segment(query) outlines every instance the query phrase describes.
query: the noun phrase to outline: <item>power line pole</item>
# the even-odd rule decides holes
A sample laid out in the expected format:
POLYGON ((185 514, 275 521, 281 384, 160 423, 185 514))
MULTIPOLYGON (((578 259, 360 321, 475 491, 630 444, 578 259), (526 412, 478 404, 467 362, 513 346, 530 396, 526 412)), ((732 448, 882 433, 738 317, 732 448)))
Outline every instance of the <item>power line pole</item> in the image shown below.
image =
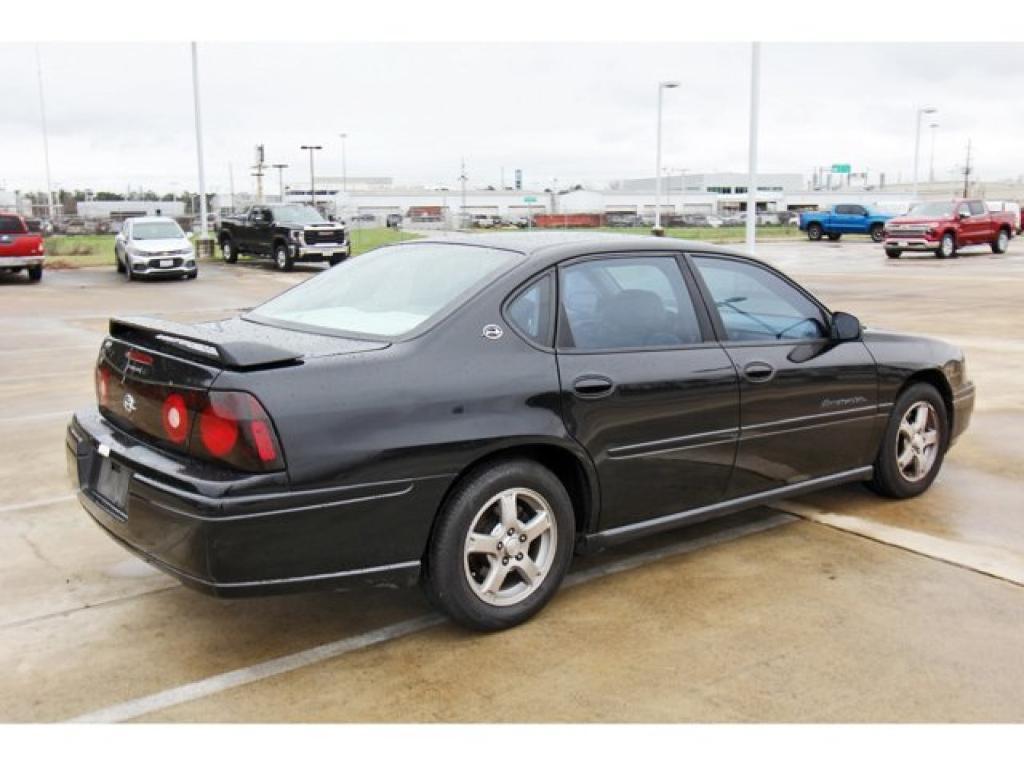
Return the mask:
POLYGON ((971 162, 971 140, 969 137, 967 145, 967 150, 966 159, 964 167, 964 176, 963 197, 966 198, 969 196, 969 178, 972 170, 970 162, 971 162))
POLYGON ((264 176, 265 156, 265 148, 263 144, 258 144, 255 148, 255 163, 253 168, 256 172, 252 174, 257 180, 257 186, 256 197, 258 203, 264 203, 264 198, 262 180, 264 176))
POLYGON ((760 42, 753 42, 751 53, 751 78, 749 144, 749 171, 747 195, 746 245, 748 252, 753 253, 755 249, 756 204, 757 182, 757 148, 759 105, 760 53, 760 42))
POLYGON ((460 224, 464 225, 466 221, 466 209, 467 197, 466 185, 468 178, 466 171, 464 156, 461 161, 461 170, 459 178, 461 185, 461 207, 460 224))
POLYGON ((279 201, 283 203, 285 200, 284 196, 283 175, 283 170, 289 167, 289 165, 277 163, 271 166, 278 170, 279 182, 279 201))
POLYGON ((230 204, 230 208, 233 215, 235 212, 235 192, 233 174, 233 165, 229 162, 229 184, 230 204))
POLYGON ((323 148, 319 145, 302 145, 300 149, 309 151, 310 163, 310 185, 311 183, 310 193, 311 203, 314 208, 316 207, 315 188, 314 157, 314 152, 323 148))
POLYGON ((47 195, 47 214, 51 224, 54 219, 53 200, 51 182, 48 142, 48 131, 45 107, 40 53, 38 43, 35 47, 37 69, 37 78, 43 140, 45 176, 47 195))
POLYGON ((191 49, 194 104, 199 184, 201 223, 200 227, 201 237, 205 241, 208 237, 207 206, 203 155, 200 100, 197 46, 195 42, 191 42, 191 49))

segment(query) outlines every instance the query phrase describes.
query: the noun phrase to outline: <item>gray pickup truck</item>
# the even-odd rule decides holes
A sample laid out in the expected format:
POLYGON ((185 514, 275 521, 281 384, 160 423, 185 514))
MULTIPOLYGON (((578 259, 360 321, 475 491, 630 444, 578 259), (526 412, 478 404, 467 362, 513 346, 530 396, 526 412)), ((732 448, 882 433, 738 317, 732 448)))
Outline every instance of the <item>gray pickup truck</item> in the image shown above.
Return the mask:
POLYGON ((345 225, 341 223, 325 220, 314 207, 298 204, 264 204, 251 207, 240 215, 223 218, 217 233, 217 239, 225 261, 233 264, 241 253, 272 258, 281 271, 290 271, 296 262, 328 262, 333 266, 350 256, 350 243, 345 225))

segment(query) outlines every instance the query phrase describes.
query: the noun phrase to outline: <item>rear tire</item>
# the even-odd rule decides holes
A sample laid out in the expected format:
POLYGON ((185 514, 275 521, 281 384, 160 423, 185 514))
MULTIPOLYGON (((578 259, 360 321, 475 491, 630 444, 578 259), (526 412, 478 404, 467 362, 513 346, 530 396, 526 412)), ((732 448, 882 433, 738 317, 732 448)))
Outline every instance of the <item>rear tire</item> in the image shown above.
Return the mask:
POLYGON ((230 238, 225 237, 220 244, 223 260, 228 263, 235 263, 238 259, 238 252, 230 238))
POLYGON ((875 224, 870 227, 869 233, 872 241, 878 243, 883 241, 884 237, 884 226, 881 224, 875 224))
POLYGON ((808 225, 807 230, 808 238, 812 241, 817 241, 821 240, 824 233, 823 227, 818 223, 812 223, 808 225))
POLYGON ((286 244, 280 243, 274 247, 274 258, 277 268, 282 271, 288 272, 293 270, 294 264, 294 260, 289 247, 286 244))
POLYGON ((1008 248, 1010 236, 1008 229, 1000 229, 996 239, 991 244, 992 253, 999 254, 1005 253, 1008 248))
POLYGON ((43 273, 43 265, 35 265, 27 267, 27 273, 29 281, 33 282, 37 282, 41 280, 43 273))
POLYGON ((901 257, 902 251, 898 249, 890 248, 886 248, 885 251, 886 256, 891 259, 897 259, 901 257))
POLYGON ((941 468, 948 441, 948 415, 945 402, 935 387, 926 383, 914 383, 897 398, 874 464, 874 475, 867 485, 877 493, 890 498, 902 499, 919 495, 929 488, 941 468), (917 418, 921 418, 919 427, 917 418))
POLYGON ((429 543, 423 583, 430 600, 454 621, 475 631, 494 631, 518 625, 536 614, 555 594, 571 562, 575 538, 575 521, 571 501, 562 483, 547 469, 532 461, 519 459, 484 465, 460 481, 443 508, 429 543))

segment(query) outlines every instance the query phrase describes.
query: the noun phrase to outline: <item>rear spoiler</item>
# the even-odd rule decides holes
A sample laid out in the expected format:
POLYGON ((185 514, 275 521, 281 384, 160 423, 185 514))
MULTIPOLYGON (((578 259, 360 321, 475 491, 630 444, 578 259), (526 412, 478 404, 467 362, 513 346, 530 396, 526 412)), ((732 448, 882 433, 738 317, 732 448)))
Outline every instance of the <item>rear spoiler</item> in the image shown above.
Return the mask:
POLYGON ((301 353, 287 350, 268 344, 242 340, 233 340, 223 334, 204 327, 145 317, 111 318, 109 325, 109 333, 111 337, 157 350, 162 350, 178 355, 190 357, 205 362, 216 362, 222 367, 239 370, 267 367, 295 362, 302 357, 301 353))

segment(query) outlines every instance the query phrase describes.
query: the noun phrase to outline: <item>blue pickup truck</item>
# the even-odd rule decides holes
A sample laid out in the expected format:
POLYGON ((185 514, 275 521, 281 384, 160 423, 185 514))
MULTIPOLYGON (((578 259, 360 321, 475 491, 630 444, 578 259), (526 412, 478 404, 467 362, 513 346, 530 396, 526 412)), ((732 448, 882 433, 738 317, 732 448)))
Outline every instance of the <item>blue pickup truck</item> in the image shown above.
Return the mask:
POLYGON ((799 229, 806 232, 810 240, 817 241, 825 237, 832 241, 838 241, 843 234, 868 234, 874 242, 883 242, 885 222, 894 216, 877 213, 864 205, 856 204, 837 204, 830 211, 800 213, 799 229))

